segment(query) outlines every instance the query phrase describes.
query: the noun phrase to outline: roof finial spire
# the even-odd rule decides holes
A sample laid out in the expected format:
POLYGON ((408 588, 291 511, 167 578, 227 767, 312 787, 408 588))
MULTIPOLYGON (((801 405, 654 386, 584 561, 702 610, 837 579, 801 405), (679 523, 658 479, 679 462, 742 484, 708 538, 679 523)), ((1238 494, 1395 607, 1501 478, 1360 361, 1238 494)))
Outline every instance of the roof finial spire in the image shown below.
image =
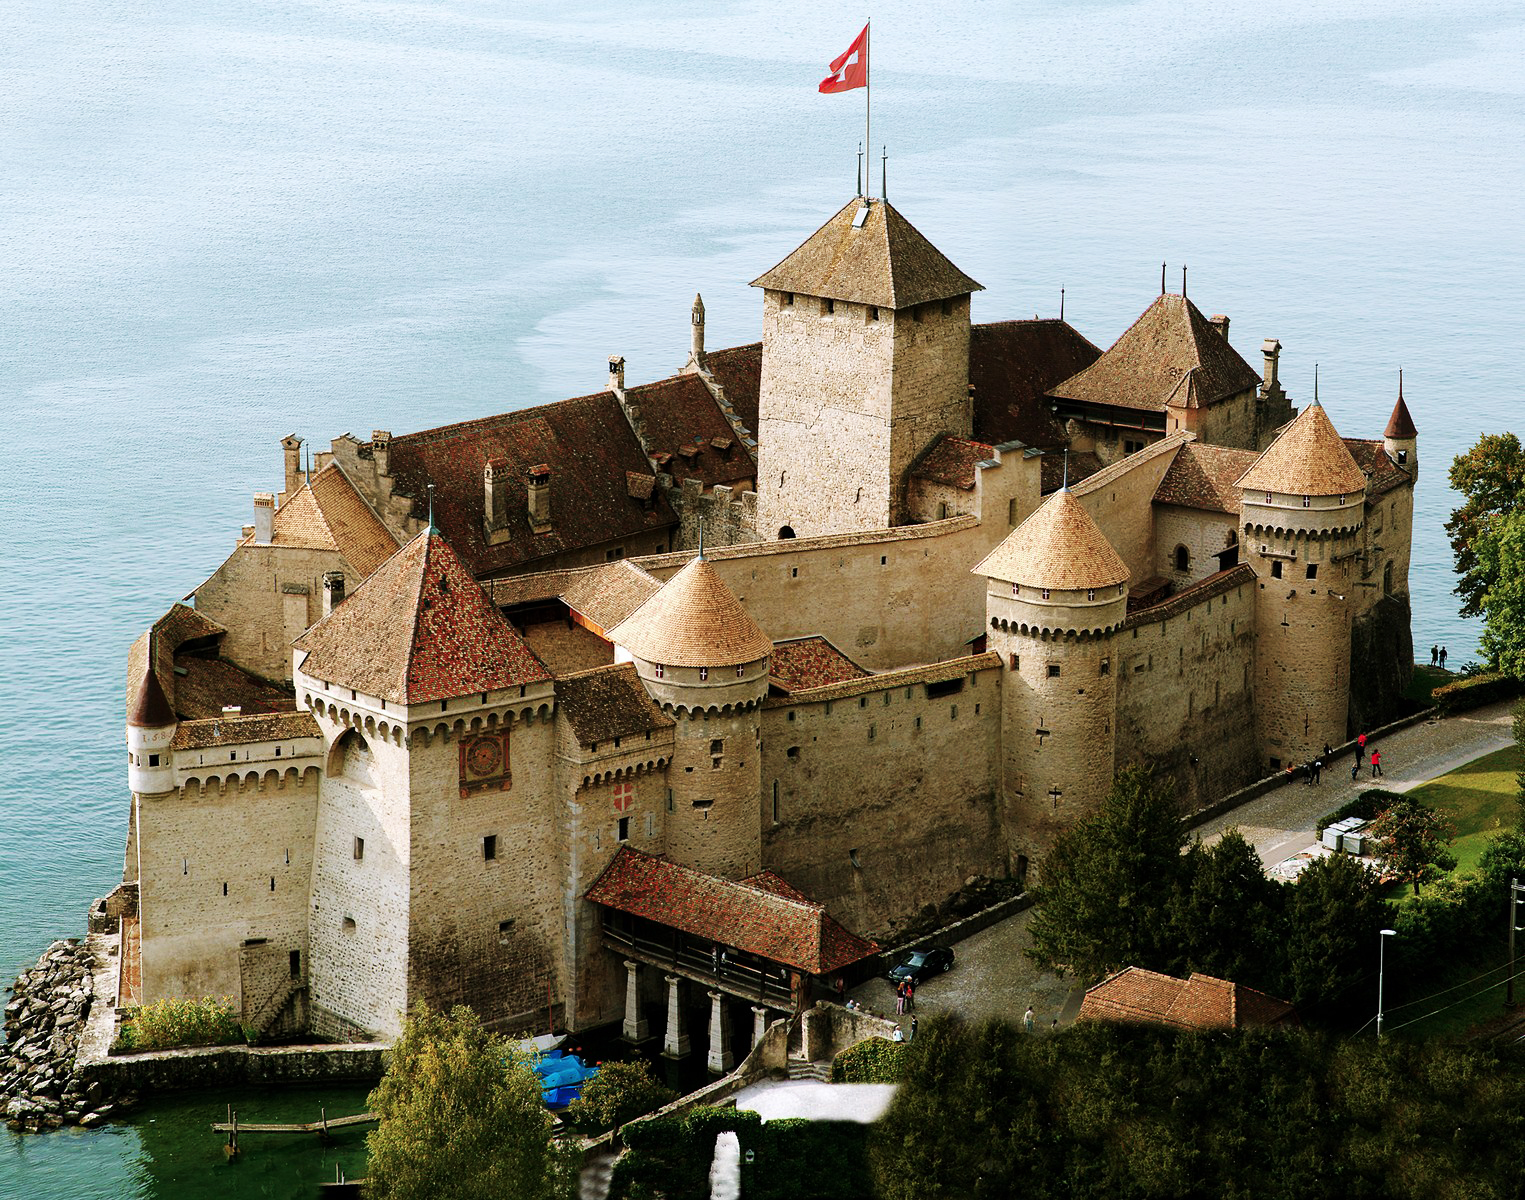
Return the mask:
POLYGON ((887 202, 887 146, 882 146, 881 164, 882 166, 881 189, 881 198, 887 202))
POLYGON ((698 520, 698 556, 701 561, 704 560, 704 519, 701 515, 698 520))
POLYGON ((1067 475, 1068 455, 1068 448, 1066 447, 1063 452, 1063 460, 1062 491, 1068 491, 1067 475))
POLYGON ((1182 269, 1182 297, 1185 298, 1187 294, 1187 266, 1183 264, 1182 269))
POLYGON ((428 528, 427 532, 432 535, 439 532, 435 524, 434 513, 434 497, 435 485, 431 482, 427 485, 428 507, 428 528))
POLYGON ((1398 386, 1398 397, 1399 401, 1403 401, 1403 369, 1401 366, 1398 373, 1399 377, 1398 386))
POLYGON ((311 477, 311 449, 309 445, 306 449, 305 481, 310 487, 311 477))
POLYGON ((1059 319, 1063 321, 1065 317, 1065 289, 1061 286, 1061 303, 1059 315, 1059 319))
POLYGON ((864 151, 863 142, 860 140, 857 156, 857 172, 856 193, 860 198, 864 196, 863 175, 863 163, 864 151))
POLYGON ((1167 264, 1162 261, 1161 268, 1161 275, 1160 294, 1163 296, 1166 292, 1166 276, 1167 264))
POLYGON ((1315 367, 1314 394, 1313 404, 1319 407, 1319 364, 1316 362, 1315 367))

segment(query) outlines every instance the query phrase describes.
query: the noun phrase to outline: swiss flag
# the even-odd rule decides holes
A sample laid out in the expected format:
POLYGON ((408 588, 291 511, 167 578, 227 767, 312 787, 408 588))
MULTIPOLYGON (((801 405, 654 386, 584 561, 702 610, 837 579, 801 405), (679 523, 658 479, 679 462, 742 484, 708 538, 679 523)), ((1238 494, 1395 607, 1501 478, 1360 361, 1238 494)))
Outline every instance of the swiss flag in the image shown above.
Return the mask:
POLYGON ((868 86, 869 52, 869 26, 867 24, 847 50, 830 63, 831 75, 822 81, 818 90, 822 93, 835 93, 868 86))

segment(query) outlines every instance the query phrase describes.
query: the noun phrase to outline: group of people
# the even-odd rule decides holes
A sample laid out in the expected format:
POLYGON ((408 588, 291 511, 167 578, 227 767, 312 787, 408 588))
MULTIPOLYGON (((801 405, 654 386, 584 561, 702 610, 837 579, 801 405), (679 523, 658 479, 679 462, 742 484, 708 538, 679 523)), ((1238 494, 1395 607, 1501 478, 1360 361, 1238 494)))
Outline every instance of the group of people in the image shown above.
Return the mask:
POLYGON ((1432 645, 1431 652, 1431 663, 1432 667, 1438 667, 1444 670, 1447 657, 1447 651, 1445 645, 1432 645))
POLYGON ((903 1032, 901 1026, 897 1023, 892 1034, 892 1041, 899 1043, 914 1040, 917 1027, 917 1018, 913 1013, 909 1025, 909 1037, 903 1032))
POLYGON ((1352 783, 1357 779, 1364 759, 1369 762, 1371 778, 1376 778, 1383 775, 1380 752, 1374 745, 1370 746, 1368 754, 1368 741, 1366 733, 1362 733, 1357 738, 1355 755, 1351 770, 1352 783))
POLYGON ((896 1012, 901 1015, 914 1011, 914 1001, 915 987, 914 980, 907 978, 896 985, 896 1012))
MULTIPOLYGON (((1356 738, 1354 760, 1351 767, 1351 781, 1357 781, 1362 765, 1369 765, 1371 778, 1383 776, 1380 751, 1372 744, 1368 749, 1368 737, 1363 733, 1356 738)), ((1300 767, 1294 764, 1287 767, 1288 775, 1300 776, 1306 786, 1320 785, 1322 770, 1333 761, 1333 752, 1326 742, 1322 755, 1311 760, 1300 767)))

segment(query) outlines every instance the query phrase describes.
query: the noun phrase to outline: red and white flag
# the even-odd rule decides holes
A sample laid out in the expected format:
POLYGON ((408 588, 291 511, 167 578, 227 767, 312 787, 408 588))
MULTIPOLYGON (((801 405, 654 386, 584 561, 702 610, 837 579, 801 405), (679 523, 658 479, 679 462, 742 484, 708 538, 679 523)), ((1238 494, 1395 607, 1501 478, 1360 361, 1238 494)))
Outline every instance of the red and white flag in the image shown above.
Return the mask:
POLYGON ((822 93, 835 93, 868 86, 869 54, 869 25, 863 29, 847 50, 830 63, 831 75, 822 81, 818 90, 822 93))

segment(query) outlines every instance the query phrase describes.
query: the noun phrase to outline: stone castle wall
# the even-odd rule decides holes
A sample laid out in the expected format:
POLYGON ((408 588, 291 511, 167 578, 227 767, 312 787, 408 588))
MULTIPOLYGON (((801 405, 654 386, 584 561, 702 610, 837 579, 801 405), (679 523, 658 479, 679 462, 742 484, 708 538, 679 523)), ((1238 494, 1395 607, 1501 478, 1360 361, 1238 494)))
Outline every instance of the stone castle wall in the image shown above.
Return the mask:
POLYGON ((240 546, 196 592, 196 609, 228 629, 219 649, 223 657, 256 674, 273 679, 290 679, 292 674, 291 643, 322 616, 324 572, 343 571, 350 587, 358 586, 361 577, 334 551, 251 544, 240 546))

